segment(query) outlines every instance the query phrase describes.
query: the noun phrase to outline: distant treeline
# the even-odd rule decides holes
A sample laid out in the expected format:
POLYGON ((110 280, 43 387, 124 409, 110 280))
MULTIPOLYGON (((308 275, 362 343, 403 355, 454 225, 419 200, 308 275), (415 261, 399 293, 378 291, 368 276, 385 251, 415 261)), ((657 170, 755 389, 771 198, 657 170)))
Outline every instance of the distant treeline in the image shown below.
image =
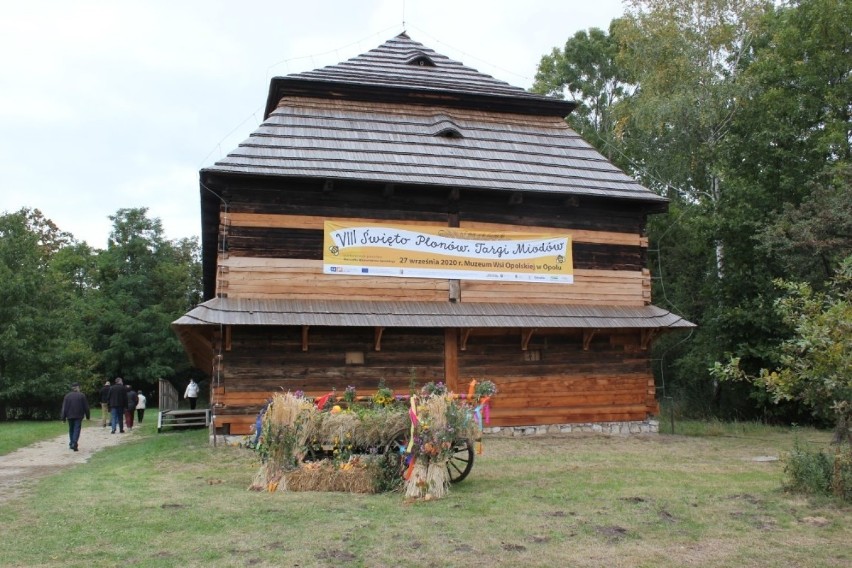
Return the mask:
POLYGON ((120 209, 111 219, 113 224, 106 249, 100 251, 76 240, 33 208, 0 215, 0 420, 24 418, 57 418, 62 398, 72 382, 79 382, 92 401, 103 382, 121 376, 137 389, 155 395, 158 378, 170 379, 179 385, 199 373, 189 367, 188 359, 169 325, 201 300, 201 274, 198 242, 194 239, 166 240, 159 219, 148 218, 146 209, 120 209))

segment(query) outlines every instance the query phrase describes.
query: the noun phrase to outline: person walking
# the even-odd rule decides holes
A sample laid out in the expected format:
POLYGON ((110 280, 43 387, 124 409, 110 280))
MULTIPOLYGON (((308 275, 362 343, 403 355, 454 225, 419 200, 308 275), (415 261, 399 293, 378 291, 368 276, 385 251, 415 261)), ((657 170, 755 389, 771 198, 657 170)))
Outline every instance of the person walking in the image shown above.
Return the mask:
POLYGON ((199 387, 197 383, 192 378, 185 391, 184 397, 189 401, 191 411, 195 409, 199 392, 199 387))
POLYGON ((102 427, 106 427, 108 423, 108 417, 110 413, 109 408, 109 401, 110 381, 106 380, 104 384, 100 391, 100 400, 102 415, 102 427))
POLYGON ((124 412, 127 405, 127 393, 121 377, 117 377, 110 388, 109 397, 109 405, 111 416, 111 433, 115 434, 117 427, 120 431, 120 433, 124 433, 124 412))
POLYGON ((136 406, 136 410, 138 421, 141 425, 144 415, 145 412, 147 399, 144 394, 140 391, 138 394, 138 401, 136 406))
POLYGON ((61 418, 63 422, 67 421, 69 428, 69 448, 74 451, 78 451, 78 444, 82 426, 82 419, 90 420, 90 409, 85 395, 81 392, 79 383, 75 383, 71 385, 72 391, 66 394, 64 398, 61 413, 61 418))
POLYGON ((126 384, 127 392, 126 421, 126 425, 129 430, 132 430, 134 423, 134 412, 138 403, 138 396, 136 392, 130 384, 126 384))

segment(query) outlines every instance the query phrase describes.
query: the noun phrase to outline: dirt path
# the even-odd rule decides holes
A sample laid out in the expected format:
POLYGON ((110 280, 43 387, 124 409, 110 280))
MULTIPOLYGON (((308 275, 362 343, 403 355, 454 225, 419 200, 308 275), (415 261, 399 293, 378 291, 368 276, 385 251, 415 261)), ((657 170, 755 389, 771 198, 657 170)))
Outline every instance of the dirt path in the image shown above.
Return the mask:
POLYGON ((0 457, 0 504, 24 495, 33 481, 55 473, 61 469, 87 462, 94 453, 104 448, 117 445, 129 439, 135 433, 126 430, 124 434, 111 434, 109 427, 102 428, 99 421, 92 420, 91 422, 84 421, 79 443, 79 451, 75 452, 69 449, 67 433, 52 439, 36 443, 0 457))

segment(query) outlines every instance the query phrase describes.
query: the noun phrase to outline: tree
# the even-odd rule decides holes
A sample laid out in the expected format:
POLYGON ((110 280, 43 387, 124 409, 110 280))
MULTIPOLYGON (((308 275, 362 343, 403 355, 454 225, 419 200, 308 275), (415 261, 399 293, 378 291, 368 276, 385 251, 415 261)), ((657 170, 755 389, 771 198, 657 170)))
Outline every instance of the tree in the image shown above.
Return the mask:
MULTIPOLYGON (((0 418, 44 418, 58 415, 60 401, 72 382, 91 383, 93 375, 94 358, 87 343, 83 341, 78 318, 74 315, 79 307, 75 300, 75 283, 64 268, 72 248, 78 247, 71 235, 61 231, 37 210, 22 209, 17 212, 0 216, 0 418)), ((88 251, 83 248, 77 250, 84 258, 88 251)))
POLYGON ((591 28, 587 31, 581 30, 568 40, 562 50, 554 48, 551 53, 541 58, 532 91, 562 98, 567 95, 579 105, 567 119, 570 125, 612 160, 614 147, 612 143, 615 127, 612 110, 616 103, 632 92, 633 86, 626 81, 625 72, 617 63, 618 44, 612 36, 597 28, 591 28))
POLYGON ((179 342, 169 325, 199 301, 201 285, 198 245, 194 240, 169 241, 165 238, 160 220, 148 218, 146 208, 119 209, 111 218, 113 225, 107 248, 98 255, 97 293, 88 312, 93 331, 92 340, 100 357, 100 367, 107 376, 121 376, 136 387, 152 389, 160 378, 170 378, 189 372, 189 363, 179 342))
MULTIPOLYGON (((543 58, 537 85, 542 92, 558 92, 563 77, 583 88, 567 92, 592 106, 596 100, 607 101, 612 133, 604 142, 614 161, 653 190, 671 199, 669 215, 651 217, 648 227, 655 300, 700 324, 688 342, 660 340, 654 353, 669 388, 689 394, 699 408, 725 414, 779 411, 759 388, 715 382, 706 370, 726 352, 736 353, 750 372, 777 364, 778 346, 794 331, 781 320, 773 304, 782 292, 771 283, 779 277, 808 282, 821 291, 843 253, 848 205, 848 177, 843 167, 849 160, 852 58, 852 4, 846 0, 800 0, 781 4, 760 0, 633 0, 625 16, 612 22, 606 40, 618 46, 615 56, 590 34, 574 36, 563 49, 543 58), (609 96, 605 85, 609 77, 617 77, 628 86, 615 98, 609 96), (613 66, 585 64, 589 53, 613 66)), ((596 133, 589 141, 598 145, 603 140, 596 133)), ((790 404, 783 412, 799 412, 790 404)))
POLYGON ((808 183, 809 194, 797 208, 788 202, 773 222, 763 227, 758 236, 758 241, 762 249, 775 258, 789 278, 801 279, 817 289, 823 288, 827 280, 838 270, 843 259, 852 254, 852 162, 842 162, 828 168, 808 183))
POLYGON ((794 329, 793 336, 782 342, 779 351, 780 366, 773 370, 764 368, 756 375, 751 375, 742 370, 739 357, 732 357, 726 364, 716 363, 712 369, 713 374, 723 380, 744 380, 753 382, 768 391, 775 401, 796 400, 807 406, 818 417, 835 423, 835 442, 852 443, 852 327, 852 255, 845 259, 827 292, 815 292, 808 283, 777 281, 786 294, 775 303, 781 318, 794 329))

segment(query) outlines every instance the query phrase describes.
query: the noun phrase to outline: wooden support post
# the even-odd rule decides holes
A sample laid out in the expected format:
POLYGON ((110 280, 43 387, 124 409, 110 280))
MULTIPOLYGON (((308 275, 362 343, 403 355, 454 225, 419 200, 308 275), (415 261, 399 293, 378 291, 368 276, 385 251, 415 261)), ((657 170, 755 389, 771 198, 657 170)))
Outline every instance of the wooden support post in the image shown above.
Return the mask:
POLYGON ((530 342, 532 336, 536 329, 531 327, 530 329, 521 331, 521 351, 527 351, 529 342, 530 342))
POLYGON ((453 392, 458 392, 458 377, 459 373, 458 358, 458 330, 455 328, 446 328, 445 332, 444 357, 445 361, 445 383, 448 389, 453 392))
POLYGON ((466 345, 471 332, 473 328, 462 328, 461 331, 460 348, 461 352, 466 350, 466 345))
POLYGON ((302 351, 308 351, 308 334, 309 326, 303 324, 302 329, 301 337, 302 341, 302 351))
POLYGON ((380 327, 376 326, 375 328, 375 332, 374 351, 381 351, 381 344, 384 327, 380 327))
POLYGON ((232 347, 232 326, 228 325, 224 327, 224 347, 225 351, 231 351, 232 347))

